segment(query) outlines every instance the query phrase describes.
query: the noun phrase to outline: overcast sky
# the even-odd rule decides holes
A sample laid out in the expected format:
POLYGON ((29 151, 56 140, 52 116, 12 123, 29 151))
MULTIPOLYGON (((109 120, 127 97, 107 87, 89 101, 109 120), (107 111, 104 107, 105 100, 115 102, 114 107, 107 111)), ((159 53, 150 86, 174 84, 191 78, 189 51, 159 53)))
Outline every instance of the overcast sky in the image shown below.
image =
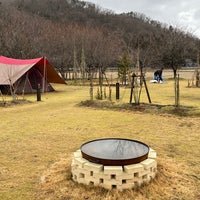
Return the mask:
POLYGON ((88 2, 94 3, 103 8, 111 10, 117 13, 130 12, 130 11, 142 13, 154 20, 156 20, 166 24, 171 25, 191 33, 199 37, 200 39, 200 0, 88 0, 88 2))

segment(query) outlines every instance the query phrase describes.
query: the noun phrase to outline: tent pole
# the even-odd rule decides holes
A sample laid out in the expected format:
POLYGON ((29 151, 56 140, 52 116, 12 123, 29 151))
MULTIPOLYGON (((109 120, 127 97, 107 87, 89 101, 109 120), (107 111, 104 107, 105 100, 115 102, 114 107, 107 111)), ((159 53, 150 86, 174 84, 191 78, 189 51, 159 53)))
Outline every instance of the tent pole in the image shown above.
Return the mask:
POLYGON ((46 74, 46 57, 44 57, 44 71, 43 84, 43 94, 45 91, 45 80, 46 76, 45 78, 46 74))

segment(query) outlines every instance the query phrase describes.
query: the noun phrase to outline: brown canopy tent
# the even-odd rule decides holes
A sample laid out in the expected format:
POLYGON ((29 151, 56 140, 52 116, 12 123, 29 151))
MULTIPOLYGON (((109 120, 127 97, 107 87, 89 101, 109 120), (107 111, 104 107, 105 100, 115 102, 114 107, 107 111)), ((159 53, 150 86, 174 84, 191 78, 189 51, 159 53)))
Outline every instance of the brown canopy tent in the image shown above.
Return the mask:
POLYGON ((56 71, 45 57, 38 58, 32 59, 24 59, 26 60, 19 59, 15 59, 2 56, 0 56, 0 89, 2 93, 6 94, 11 93, 11 90, 15 90, 13 91, 18 94, 27 93, 35 93, 37 89, 38 84, 40 84, 41 91, 43 92, 54 91, 53 87, 49 84, 52 83, 56 83, 65 84, 65 81, 60 77, 56 71))

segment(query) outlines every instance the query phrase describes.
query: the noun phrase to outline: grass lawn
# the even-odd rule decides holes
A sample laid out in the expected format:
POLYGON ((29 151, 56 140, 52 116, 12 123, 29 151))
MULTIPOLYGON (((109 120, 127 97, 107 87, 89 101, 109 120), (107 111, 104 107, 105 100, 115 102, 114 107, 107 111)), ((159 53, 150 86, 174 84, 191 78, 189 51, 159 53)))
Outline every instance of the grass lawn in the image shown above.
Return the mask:
MULTIPOLYGON (((142 112, 133 110, 101 108, 80 106, 80 101, 85 101, 89 99, 89 86, 69 86, 55 85, 56 92, 46 94, 42 95, 42 101, 37 103, 35 95, 26 95, 25 98, 30 102, 0 107, 0 200, 24 200, 35 199, 39 200, 43 199, 54 200, 76 200, 89 199, 98 200, 145 199, 180 200, 200 199, 200 139, 199 135, 200 125, 200 88, 187 88, 187 80, 181 80, 180 85, 180 105, 187 107, 188 115, 184 116, 166 113, 164 111, 170 109, 167 107, 162 107, 162 112, 151 110, 147 112, 142 112), (80 185, 71 180, 70 166, 73 152, 80 148, 81 144, 87 141, 106 137, 119 137, 139 140, 149 145, 157 151, 158 171, 156 178, 151 182, 133 190, 126 190, 122 192, 113 190, 111 191, 96 187, 80 185)), ((148 84, 149 91, 152 99, 152 103, 162 105, 174 105, 174 90, 173 81, 169 80, 167 84, 148 84)), ((120 93, 121 99, 114 104, 118 105, 129 102, 130 89, 121 87, 120 93)), ((143 88, 141 99, 142 102, 149 103, 143 88)), ((113 88, 113 102, 115 102, 115 88, 113 88)), ((8 102, 9 97, 5 98, 8 102)))

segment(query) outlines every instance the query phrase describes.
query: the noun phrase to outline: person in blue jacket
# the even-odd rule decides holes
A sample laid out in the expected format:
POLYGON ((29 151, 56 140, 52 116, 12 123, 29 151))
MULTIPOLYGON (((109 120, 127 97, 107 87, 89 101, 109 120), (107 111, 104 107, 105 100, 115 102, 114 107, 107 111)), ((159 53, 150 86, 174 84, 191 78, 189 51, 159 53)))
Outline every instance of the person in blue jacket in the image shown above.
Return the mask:
POLYGON ((163 81, 162 72, 163 72, 163 68, 160 69, 155 71, 154 74, 154 80, 157 80, 158 82, 163 81))

